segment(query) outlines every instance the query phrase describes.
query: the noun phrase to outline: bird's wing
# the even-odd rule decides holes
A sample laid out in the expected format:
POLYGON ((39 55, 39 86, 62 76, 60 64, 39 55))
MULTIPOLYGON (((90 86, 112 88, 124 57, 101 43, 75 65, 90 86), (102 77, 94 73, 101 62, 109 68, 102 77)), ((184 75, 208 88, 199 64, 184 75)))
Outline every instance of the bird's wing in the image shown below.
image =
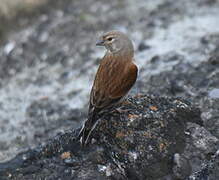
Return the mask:
POLYGON ((136 65, 131 62, 133 61, 122 61, 115 59, 104 59, 102 63, 100 64, 94 83, 91 93, 90 100, 91 106, 93 107, 102 109, 115 103, 125 96, 134 84, 137 78, 138 69, 136 65))
POLYGON ((124 74, 124 76, 122 76, 120 82, 114 86, 111 87, 110 96, 111 99, 115 99, 125 96, 134 84, 135 83, 137 78, 138 70, 137 66, 135 64, 131 63, 128 67, 127 73, 124 74))

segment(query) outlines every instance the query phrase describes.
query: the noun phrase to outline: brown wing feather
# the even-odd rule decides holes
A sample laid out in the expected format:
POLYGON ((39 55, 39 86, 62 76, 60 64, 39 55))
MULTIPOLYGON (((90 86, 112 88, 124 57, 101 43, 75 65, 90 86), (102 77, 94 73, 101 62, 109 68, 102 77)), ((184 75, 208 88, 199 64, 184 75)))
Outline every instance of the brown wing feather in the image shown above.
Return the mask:
POLYGON ((121 77, 120 82, 117 83, 117 85, 113 86, 110 93, 110 98, 114 99, 117 98, 125 96, 134 84, 137 78, 137 76, 138 70, 136 65, 132 63, 132 64, 129 65, 128 68, 127 72, 121 77))
POLYGON ((137 77, 137 68, 135 64, 133 64, 131 59, 129 60, 122 59, 119 56, 120 60, 115 57, 109 56, 105 56, 101 62, 101 63, 97 72, 94 83, 91 93, 90 103, 95 107, 97 108, 101 108, 101 109, 108 106, 112 104, 112 101, 116 101, 118 98, 118 100, 124 96, 128 92, 135 82, 137 77))

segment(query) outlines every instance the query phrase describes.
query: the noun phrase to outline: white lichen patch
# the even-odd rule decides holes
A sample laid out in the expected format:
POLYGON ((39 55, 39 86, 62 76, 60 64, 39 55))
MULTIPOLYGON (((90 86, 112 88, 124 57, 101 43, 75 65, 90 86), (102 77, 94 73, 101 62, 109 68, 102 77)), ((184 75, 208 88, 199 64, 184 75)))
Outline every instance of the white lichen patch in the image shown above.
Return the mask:
POLYGON ((98 170, 101 172, 106 173, 104 174, 108 177, 112 175, 112 171, 109 163, 107 166, 103 165, 98 165, 98 170))
POLYGON ((137 160, 138 156, 138 153, 136 152, 129 152, 128 155, 129 155, 129 159, 130 161, 134 161, 137 160))

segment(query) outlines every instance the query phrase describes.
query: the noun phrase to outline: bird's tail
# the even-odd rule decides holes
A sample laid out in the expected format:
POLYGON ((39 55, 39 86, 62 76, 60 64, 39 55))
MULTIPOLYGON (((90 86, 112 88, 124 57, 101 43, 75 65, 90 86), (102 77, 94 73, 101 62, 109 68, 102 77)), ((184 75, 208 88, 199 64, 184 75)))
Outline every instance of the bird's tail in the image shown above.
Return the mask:
POLYGON ((89 113, 88 118, 85 122, 79 133, 78 138, 80 139, 81 143, 82 146, 86 146, 89 142, 89 138, 92 132, 96 126, 98 122, 99 117, 98 116, 98 112, 94 110, 92 113, 89 113))

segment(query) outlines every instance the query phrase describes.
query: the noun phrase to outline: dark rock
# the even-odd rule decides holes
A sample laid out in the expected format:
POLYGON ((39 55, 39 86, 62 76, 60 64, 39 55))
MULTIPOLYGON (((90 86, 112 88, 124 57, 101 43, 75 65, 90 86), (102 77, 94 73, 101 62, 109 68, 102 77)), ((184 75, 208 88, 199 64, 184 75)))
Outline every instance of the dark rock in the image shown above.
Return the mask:
POLYGON ((144 42, 141 42, 138 47, 138 50, 141 51, 145 50, 150 49, 150 46, 145 44, 144 42))
MULTIPOLYGON (((31 150, 19 155, 14 159, 6 163, 0 165, 0 170, 1 176, 7 179, 9 173, 12 179, 20 178, 23 179, 30 179, 51 178, 56 179, 60 178, 85 179, 91 179, 95 177, 95 179, 157 179, 173 173, 172 169, 174 166, 173 156, 177 153, 183 153, 186 141, 186 136, 185 132, 187 122, 201 123, 200 115, 200 111, 192 106, 189 102, 179 98, 171 98, 140 95, 126 100, 122 106, 123 114, 113 110, 104 115, 91 136, 96 140, 87 147, 82 149, 76 137, 79 130, 70 130, 55 137, 45 144, 33 150, 31 150), (71 158, 68 158, 63 161, 60 157, 60 154, 67 151, 71 152, 71 158)), ((186 177, 190 174, 186 171, 186 177)))
POLYGON ((182 155, 181 155, 177 153, 175 154, 174 155, 174 162, 173 173, 175 178, 180 179, 184 179, 190 175, 191 173, 191 166, 187 158, 182 155))
POLYGON ((80 162, 76 159, 72 158, 68 158, 64 160, 64 163, 68 166, 73 167, 79 165, 81 164, 79 164, 80 162))
POLYGON ((218 41, 218 45, 212 53, 211 51, 210 57, 208 61, 213 65, 218 65, 219 63, 219 39, 218 41))
POLYGON ((204 121, 204 126, 214 135, 218 138, 219 138, 219 123, 218 119, 219 115, 219 98, 208 98, 203 102, 205 106, 203 108, 202 115, 203 123, 204 121), (210 111, 208 110, 211 109, 210 111))
POLYGON ((219 179, 219 170, 218 172, 219 164, 219 149, 215 154, 211 156, 210 160, 202 164, 202 165, 201 169, 193 173, 193 174, 189 176, 188 180, 203 180, 210 179, 214 180, 219 179))
MULTIPOLYGON (((203 127, 193 124, 188 124, 186 131, 188 135, 186 139, 186 147, 183 153, 178 155, 185 157, 189 162, 192 168, 192 172, 197 172, 202 170, 202 164, 205 164, 210 154, 214 154, 219 148, 219 118, 218 120, 219 108, 218 94, 219 84, 218 63, 214 63, 206 58, 206 61, 199 64, 195 66, 191 63, 184 62, 180 60, 171 70, 164 71, 158 74, 152 75, 146 78, 142 78, 143 82, 138 83, 139 88, 144 92, 156 94, 161 94, 174 97, 177 96, 181 96, 187 99, 189 99, 195 104, 200 107, 201 111, 201 115, 203 122, 203 127)), ((218 179, 218 175, 216 173, 219 169, 218 165, 215 162, 214 167, 214 171, 210 170, 205 173, 205 177, 211 177, 212 180, 218 179)), ((165 55, 155 57, 157 65, 162 59, 166 59, 170 55, 166 54, 165 55)), ((210 54, 211 59, 217 59, 217 45, 216 48, 210 54)), ((178 167, 177 165, 174 170, 178 174, 182 180, 184 175, 178 173, 178 167)), ((152 67, 155 64, 151 62, 152 67)), ((208 43, 211 44, 213 40, 208 43)), ((181 172, 182 172, 180 168, 179 170, 181 172)))
POLYGON ((153 63, 158 63, 156 62, 160 61, 160 57, 159 56, 155 56, 151 58, 150 62, 153 63))
MULTIPOLYGON (((211 157, 212 154, 215 154, 219 147, 219 140, 203 127, 200 127, 199 125, 191 123, 188 123, 186 132, 187 136, 186 141, 186 146, 183 153, 181 155, 187 159, 188 159, 189 163, 190 164, 192 169, 192 173, 199 171, 202 169, 202 164, 207 162, 211 157)), ((204 175, 207 177, 212 177, 213 180, 216 178, 215 173, 209 173, 212 171, 210 171, 204 175)), ((214 168, 218 169, 218 166, 214 166, 214 168)))
POLYGON ((217 33, 213 34, 208 34, 202 37, 201 40, 200 40, 203 45, 215 44, 213 45, 218 46, 219 44, 219 34, 217 33))

